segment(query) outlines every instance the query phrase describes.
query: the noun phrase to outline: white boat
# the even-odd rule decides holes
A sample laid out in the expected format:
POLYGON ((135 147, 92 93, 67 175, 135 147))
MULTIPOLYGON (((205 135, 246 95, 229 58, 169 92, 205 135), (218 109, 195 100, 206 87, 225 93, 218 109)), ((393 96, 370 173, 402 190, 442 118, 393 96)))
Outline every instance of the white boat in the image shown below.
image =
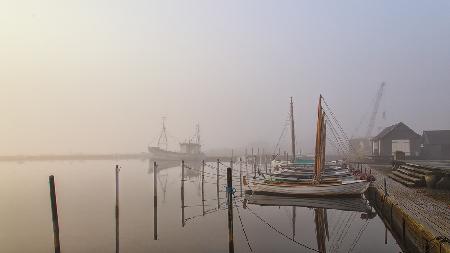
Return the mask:
POLYGON ((259 182, 254 181, 254 182, 249 184, 247 189, 254 194, 268 194, 285 195, 309 197, 326 197, 349 196, 360 196, 368 189, 370 182, 363 180, 349 180, 347 181, 337 181, 334 183, 304 184, 306 183, 279 183, 259 182))

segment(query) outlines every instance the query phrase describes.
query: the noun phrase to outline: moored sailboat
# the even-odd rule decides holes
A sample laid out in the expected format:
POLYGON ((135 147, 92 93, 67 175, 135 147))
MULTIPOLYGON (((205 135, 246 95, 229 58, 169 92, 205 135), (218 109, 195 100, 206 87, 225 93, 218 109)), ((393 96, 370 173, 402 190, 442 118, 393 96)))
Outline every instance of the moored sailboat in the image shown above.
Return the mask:
MULTIPOLYGON (((325 162, 326 130, 326 126, 325 113, 322 107, 322 101, 323 97, 320 94, 318 107, 315 155, 314 164, 311 172, 304 172, 303 175, 309 174, 313 178, 306 178, 306 180, 302 178, 285 177, 285 179, 278 177, 265 179, 264 181, 253 181, 248 184, 249 190, 254 194, 266 194, 289 195, 312 197, 317 197, 324 196, 328 197, 345 196, 359 196, 365 192, 369 186, 370 182, 363 180, 357 180, 346 178, 341 178, 324 174, 325 162)), ((292 143, 295 143, 293 116, 293 108, 291 99, 291 115, 292 137, 292 143)), ((295 161, 295 144, 292 145, 293 153, 293 161, 295 161)), ((303 174, 297 172, 297 176, 303 174)))

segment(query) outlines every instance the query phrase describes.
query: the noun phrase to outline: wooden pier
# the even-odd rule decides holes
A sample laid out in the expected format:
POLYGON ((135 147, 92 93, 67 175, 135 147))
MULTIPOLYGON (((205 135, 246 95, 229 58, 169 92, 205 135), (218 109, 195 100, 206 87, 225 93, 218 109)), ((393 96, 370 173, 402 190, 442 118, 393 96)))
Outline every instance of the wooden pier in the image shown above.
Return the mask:
POLYGON ((371 170, 376 179, 372 184, 367 193, 369 198, 373 203, 389 229, 392 231, 397 240, 407 252, 411 252, 450 253, 450 206, 443 201, 440 201, 428 196, 419 188, 410 188, 398 182, 393 180, 384 173, 379 168, 372 166, 371 170))

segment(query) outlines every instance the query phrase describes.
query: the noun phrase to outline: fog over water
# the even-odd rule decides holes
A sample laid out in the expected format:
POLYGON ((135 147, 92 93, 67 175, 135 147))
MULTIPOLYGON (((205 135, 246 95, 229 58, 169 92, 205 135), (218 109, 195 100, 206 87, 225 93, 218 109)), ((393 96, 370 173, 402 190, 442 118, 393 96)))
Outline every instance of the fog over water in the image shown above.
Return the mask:
POLYGON ((315 127, 315 117, 318 95, 322 93, 340 120, 349 135, 364 135, 364 124, 358 134, 353 132, 364 114, 370 113, 373 99, 381 82, 386 81, 386 86, 375 130, 402 121, 420 134, 423 130, 450 129, 450 1, 428 1, 180 1, 18 1, 0 1, 0 141, 0 154, 33 154, 83 152, 144 152, 149 143, 153 144, 161 129, 161 117, 166 116, 171 148, 175 150, 177 142, 193 135, 195 124, 200 123, 204 149, 237 148, 259 141, 275 146, 288 114, 289 97, 293 95, 295 104, 296 131, 299 144, 306 152, 312 152, 315 127))

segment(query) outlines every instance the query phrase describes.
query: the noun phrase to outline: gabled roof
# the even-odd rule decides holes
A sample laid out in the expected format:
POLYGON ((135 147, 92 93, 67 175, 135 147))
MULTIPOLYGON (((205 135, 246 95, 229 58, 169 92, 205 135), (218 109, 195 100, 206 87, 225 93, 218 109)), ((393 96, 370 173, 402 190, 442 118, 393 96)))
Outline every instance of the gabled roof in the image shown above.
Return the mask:
POLYGON ((426 144, 450 144, 450 130, 435 130, 433 131, 424 131, 423 134, 423 143, 426 144))
POLYGON ((371 139, 372 141, 376 141, 381 139, 383 138, 394 130, 398 128, 399 127, 404 127, 408 129, 418 137, 420 137, 420 135, 416 133, 410 128, 405 124, 402 122, 400 122, 391 126, 387 127, 384 129, 376 136, 371 139))

